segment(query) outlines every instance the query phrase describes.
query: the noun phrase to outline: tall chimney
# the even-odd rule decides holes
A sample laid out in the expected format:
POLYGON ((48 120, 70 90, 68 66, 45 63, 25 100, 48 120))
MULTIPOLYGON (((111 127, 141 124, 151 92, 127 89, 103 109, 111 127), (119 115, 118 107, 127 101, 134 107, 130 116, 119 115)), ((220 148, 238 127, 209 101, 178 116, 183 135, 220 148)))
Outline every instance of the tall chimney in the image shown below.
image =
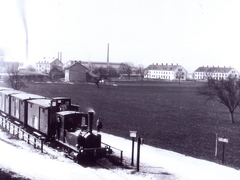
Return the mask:
POLYGON ((107 51, 107 68, 109 74, 109 44, 108 42, 107 51))
POLYGON ((89 111, 88 114, 88 129, 89 133, 92 133, 93 119, 94 112, 93 111, 89 111))

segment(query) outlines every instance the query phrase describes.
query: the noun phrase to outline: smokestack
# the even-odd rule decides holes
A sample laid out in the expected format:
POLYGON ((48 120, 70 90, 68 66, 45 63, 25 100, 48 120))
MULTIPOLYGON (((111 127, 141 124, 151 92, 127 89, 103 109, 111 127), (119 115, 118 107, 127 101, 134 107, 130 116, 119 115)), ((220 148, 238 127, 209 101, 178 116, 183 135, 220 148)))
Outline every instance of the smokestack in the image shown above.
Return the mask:
POLYGON ((25 4, 25 1, 24 0, 22 1, 18 1, 19 8, 20 12, 20 15, 22 19, 24 28, 25 29, 26 43, 26 48, 25 52, 26 50, 25 54, 26 52, 25 58, 26 58, 25 62, 26 60, 25 64, 28 60, 28 31, 26 19, 25 14, 25 6, 24 8, 25 4))
POLYGON ((109 44, 108 42, 107 51, 107 64, 108 74, 109 72, 109 44))
POLYGON ((94 112, 93 111, 89 111, 88 114, 88 129, 89 133, 92 133, 93 119, 94 112))

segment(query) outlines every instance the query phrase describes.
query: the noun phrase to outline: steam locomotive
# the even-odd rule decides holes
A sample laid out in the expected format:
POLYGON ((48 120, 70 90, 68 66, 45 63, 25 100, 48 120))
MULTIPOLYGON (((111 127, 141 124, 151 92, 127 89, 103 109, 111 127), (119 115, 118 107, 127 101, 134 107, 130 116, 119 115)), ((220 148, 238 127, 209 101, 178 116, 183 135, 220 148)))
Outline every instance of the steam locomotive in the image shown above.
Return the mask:
POLYGON ((79 106, 71 104, 71 99, 66 97, 61 97, 49 98, 42 96, 28 93, 7 88, 0 88, 0 112, 2 116, 8 117, 11 121, 25 129, 29 132, 39 137, 45 137, 45 142, 56 143, 60 144, 67 152, 69 156, 78 162, 91 158, 91 159, 100 158, 112 152, 109 146, 102 146, 101 137, 100 133, 94 134, 92 129, 93 125, 94 112, 79 112, 79 106))

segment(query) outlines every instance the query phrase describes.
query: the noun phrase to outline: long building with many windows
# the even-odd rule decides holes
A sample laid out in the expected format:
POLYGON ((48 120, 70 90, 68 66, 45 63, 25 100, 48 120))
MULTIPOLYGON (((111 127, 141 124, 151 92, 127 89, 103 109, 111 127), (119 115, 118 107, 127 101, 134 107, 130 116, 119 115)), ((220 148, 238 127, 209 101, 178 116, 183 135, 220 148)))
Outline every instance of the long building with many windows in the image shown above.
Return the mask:
POLYGON ((239 73, 235 68, 229 67, 211 67, 205 66, 207 67, 202 66, 195 70, 193 74, 193 78, 196 80, 207 80, 209 77, 220 80, 221 79, 225 79, 229 77, 234 77, 239 78, 239 73))
POLYGON ((181 79, 182 80, 186 80, 187 76, 187 72, 181 65, 175 64, 177 65, 169 64, 151 64, 153 65, 149 65, 145 70, 144 74, 144 78, 151 79, 173 80, 177 80, 181 79))

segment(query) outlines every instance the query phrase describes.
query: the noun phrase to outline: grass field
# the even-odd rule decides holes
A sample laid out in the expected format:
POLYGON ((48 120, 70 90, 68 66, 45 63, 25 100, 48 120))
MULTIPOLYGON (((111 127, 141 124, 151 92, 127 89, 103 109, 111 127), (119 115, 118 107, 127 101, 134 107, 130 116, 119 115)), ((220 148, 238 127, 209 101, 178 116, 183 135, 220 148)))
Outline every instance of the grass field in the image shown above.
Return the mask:
MULTIPOLYGON (((72 98, 72 102, 81 105, 83 111, 90 109, 94 109, 96 113, 95 120, 100 116, 103 118, 103 131, 115 135, 129 138, 129 130, 136 130, 139 136, 144 138, 144 143, 153 146, 181 153, 186 155, 209 160, 214 162, 221 163, 222 153, 222 143, 218 144, 219 155, 215 157, 215 150, 216 132, 222 137, 224 136, 229 139, 229 143, 225 147, 225 164, 238 168, 240 165, 240 109, 238 108, 235 114, 236 124, 231 124, 228 112, 226 107, 218 104, 207 103, 203 97, 196 95, 196 87, 201 85, 201 83, 187 82, 182 82, 179 86, 178 82, 152 82, 117 82, 118 86, 100 85, 100 88, 90 84, 34 84, 27 84, 28 87, 20 90, 50 97, 59 96, 67 96, 72 98)), ((121 149, 121 144, 119 144, 119 149, 121 149)))

